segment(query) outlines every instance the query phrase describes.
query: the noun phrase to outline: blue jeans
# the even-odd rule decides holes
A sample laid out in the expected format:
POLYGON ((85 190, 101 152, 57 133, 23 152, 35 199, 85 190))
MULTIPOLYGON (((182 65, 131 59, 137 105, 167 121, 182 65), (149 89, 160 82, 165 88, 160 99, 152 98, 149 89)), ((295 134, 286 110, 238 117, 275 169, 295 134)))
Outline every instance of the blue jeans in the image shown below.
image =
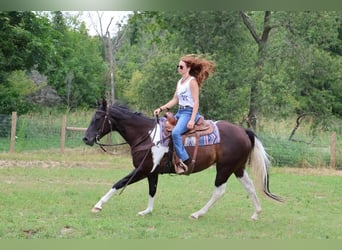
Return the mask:
MULTIPOLYGON (((173 143, 177 156, 183 161, 188 160, 189 156, 183 144, 182 139, 182 134, 186 132, 188 130, 187 125, 191 117, 192 113, 192 109, 193 108, 189 107, 184 109, 179 109, 175 116, 176 120, 177 118, 177 123, 175 127, 173 128, 172 133, 172 137, 173 143)), ((201 114, 197 113, 195 118, 195 122, 197 121, 200 115, 201 114)))

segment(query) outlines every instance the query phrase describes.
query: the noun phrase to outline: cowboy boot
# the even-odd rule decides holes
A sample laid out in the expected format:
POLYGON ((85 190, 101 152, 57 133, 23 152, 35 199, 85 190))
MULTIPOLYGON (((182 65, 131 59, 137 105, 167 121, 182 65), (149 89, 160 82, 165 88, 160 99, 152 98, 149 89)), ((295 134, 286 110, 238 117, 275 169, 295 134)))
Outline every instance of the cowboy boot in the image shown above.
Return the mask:
POLYGON ((177 171, 176 169, 177 174, 183 174, 187 172, 188 172, 189 168, 190 166, 191 168, 192 160, 189 156, 189 158, 183 162, 184 161, 180 160, 179 161, 177 165, 177 171))

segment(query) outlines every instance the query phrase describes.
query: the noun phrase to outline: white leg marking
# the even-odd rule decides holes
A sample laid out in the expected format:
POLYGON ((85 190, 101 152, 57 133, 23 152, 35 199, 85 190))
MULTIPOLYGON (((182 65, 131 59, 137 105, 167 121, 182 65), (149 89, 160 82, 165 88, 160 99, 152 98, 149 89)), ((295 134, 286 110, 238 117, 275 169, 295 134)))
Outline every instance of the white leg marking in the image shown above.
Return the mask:
POLYGON ((203 208, 202 208, 198 211, 192 214, 191 213, 191 218, 196 219, 197 219, 207 213, 207 212, 214 204, 217 200, 223 196, 226 190, 226 183, 225 183, 218 187, 215 187, 213 194, 211 198, 203 208))
POLYGON ((138 212, 138 216, 139 215, 143 216, 147 214, 152 213, 154 205, 154 197, 149 196, 148 204, 146 209, 142 211, 138 212))
POLYGON ((102 210, 102 206, 104 202, 105 203, 113 196, 116 191, 116 189, 115 188, 111 188, 95 205, 92 211, 94 212, 98 212, 102 210))
POLYGON ((158 165, 160 162, 165 153, 167 153, 169 149, 167 146, 164 146, 159 143, 161 138, 160 137, 161 130, 159 124, 157 124, 152 131, 153 132, 150 132, 151 139, 155 145, 151 148, 153 159, 153 166, 151 172, 152 173, 158 165))
POLYGON ((258 215, 262 210, 258 199, 256 193, 254 185, 247 172, 248 171, 244 171, 243 177, 239 178, 238 179, 244 187, 248 193, 251 199, 254 206, 255 211, 251 217, 252 220, 256 220, 258 219, 258 215))

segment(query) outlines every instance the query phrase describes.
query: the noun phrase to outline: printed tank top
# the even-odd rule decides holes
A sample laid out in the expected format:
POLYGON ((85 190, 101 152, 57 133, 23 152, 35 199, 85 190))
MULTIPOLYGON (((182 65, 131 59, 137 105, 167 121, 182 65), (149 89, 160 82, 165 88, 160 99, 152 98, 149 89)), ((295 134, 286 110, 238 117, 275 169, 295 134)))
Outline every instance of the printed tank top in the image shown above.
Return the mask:
POLYGON ((194 103, 190 88, 190 81, 194 78, 191 76, 183 83, 181 83, 181 79, 178 81, 177 88, 178 104, 182 106, 188 106, 193 107, 194 103))

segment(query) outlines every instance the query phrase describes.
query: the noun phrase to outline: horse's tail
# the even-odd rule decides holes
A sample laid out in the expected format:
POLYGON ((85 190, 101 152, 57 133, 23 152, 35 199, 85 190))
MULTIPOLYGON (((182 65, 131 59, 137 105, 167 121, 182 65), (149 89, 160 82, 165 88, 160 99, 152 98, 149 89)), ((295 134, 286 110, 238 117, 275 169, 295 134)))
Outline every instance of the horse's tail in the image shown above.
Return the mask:
POLYGON ((250 165, 256 186, 260 190, 268 197, 276 201, 280 202, 284 201, 281 198, 271 193, 269 186, 269 169, 271 165, 269 157, 264 148, 261 142, 253 131, 247 129, 246 131, 252 144, 252 150, 250 156, 250 165))

